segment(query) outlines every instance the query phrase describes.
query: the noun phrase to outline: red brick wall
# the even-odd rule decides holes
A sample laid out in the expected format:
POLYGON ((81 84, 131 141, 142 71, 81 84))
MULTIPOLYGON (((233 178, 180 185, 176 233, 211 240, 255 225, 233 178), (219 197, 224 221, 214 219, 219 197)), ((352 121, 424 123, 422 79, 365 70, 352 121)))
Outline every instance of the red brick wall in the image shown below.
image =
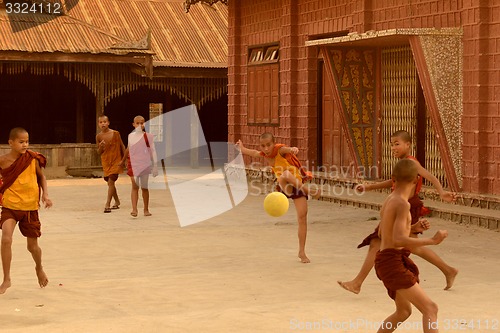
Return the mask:
MULTIPOLYGON (((247 126, 247 99, 246 95, 248 48, 257 45, 273 43, 280 41, 282 18, 282 10, 280 6, 273 5, 274 1, 256 0, 236 6, 229 6, 229 46, 228 93, 229 97, 228 110, 228 121, 229 131, 228 140, 235 142, 240 139, 250 148, 257 148, 258 137, 261 133, 269 131, 274 133, 280 140, 285 137, 289 140, 290 134, 286 135, 284 129, 289 118, 285 120, 281 119, 280 127, 247 126)), ((279 99, 283 104, 283 98, 279 99)), ((279 112, 283 114, 281 107, 279 112)))
POLYGON ((317 48, 303 46, 307 40, 322 35, 337 35, 347 32, 401 28, 463 27, 463 123, 463 188, 464 192, 500 194, 500 1, 478 0, 305 0, 241 0, 229 2, 229 140, 242 139, 249 147, 257 148, 258 136, 265 131, 271 131, 284 143, 298 146, 301 151, 298 157, 304 162, 314 164, 319 148, 316 144, 318 132, 317 123, 317 48), (280 127, 246 126, 246 67, 248 47, 275 42, 280 44, 280 127))
POLYGON ((463 45, 464 49, 463 66, 464 81, 463 86, 463 101, 464 105, 463 126, 463 150, 464 182, 463 187, 465 192, 500 194, 500 1, 491 1, 464 0, 462 11, 462 24, 464 32, 463 45))

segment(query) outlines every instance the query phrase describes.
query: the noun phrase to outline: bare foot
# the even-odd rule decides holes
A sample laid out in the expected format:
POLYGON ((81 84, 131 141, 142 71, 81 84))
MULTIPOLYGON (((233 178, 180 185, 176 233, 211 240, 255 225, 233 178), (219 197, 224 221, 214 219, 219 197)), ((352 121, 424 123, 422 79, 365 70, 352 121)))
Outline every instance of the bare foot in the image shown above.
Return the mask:
POLYGON ((351 292, 355 294, 359 294, 360 292, 360 286, 355 286, 355 284, 351 281, 347 282, 337 281, 337 282, 340 286, 346 290, 351 292))
POLYGON ((137 217, 138 214, 137 211, 133 211, 130 213, 132 217, 137 217))
POLYGON ((9 280, 5 280, 7 281, 3 281, 3 282, 0 286, 0 294, 4 294, 9 287, 11 287, 11 281, 9 280))
POLYGON ((34 268, 36 269, 36 273, 38 278, 38 282, 41 288, 43 288, 47 286, 49 281, 42 267, 38 268, 34 268))
POLYGON ((311 196, 312 194, 312 198, 316 200, 320 199, 320 198, 322 194, 322 192, 320 188, 319 187, 316 191, 312 191, 311 196))
POLYGON ((449 290, 453 285, 455 279, 458 273, 458 271, 456 268, 452 268, 452 270, 450 273, 446 274, 445 273, 446 281, 446 287, 443 289, 445 290, 449 290))
POLYGON ((306 253, 299 253, 298 256, 300 259, 302 263, 310 263, 310 259, 304 254, 306 253))
POLYGON ((304 194, 311 196, 311 198, 316 200, 320 199, 322 193, 321 189, 318 185, 314 184, 311 184, 307 185, 303 185, 301 189, 304 194))
POLYGON ((152 214, 148 211, 144 211, 144 216, 151 216, 152 214))

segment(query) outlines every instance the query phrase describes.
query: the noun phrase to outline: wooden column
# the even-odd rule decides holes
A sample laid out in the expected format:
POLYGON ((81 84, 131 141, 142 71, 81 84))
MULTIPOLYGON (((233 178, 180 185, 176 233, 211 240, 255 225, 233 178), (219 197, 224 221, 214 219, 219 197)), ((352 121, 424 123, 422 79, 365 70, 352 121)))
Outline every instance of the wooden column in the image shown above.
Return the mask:
POLYGON ((199 142, 199 137, 200 123, 195 106, 191 106, 190 113, 190 130, 191 128, 190 139, 191 143, 190 158, 191 168, 199 168, 199 148, 198 150, 199 142))
POLYGON ((104 73, 101 68, 101 70, 98 75, 98 79, 97 86, 98 88, 96 94, 96 132, 97 134, 100 130, 98 124, 98 119, 100 115, 104 114, 105 88, 104 77, 104 73))
POLYGON ((79 143, 83 143, 84 141, 84 109, 82 104, 83 102, 83 92, 80 86, 76 84, 75 85, 75 97, 76 121, 76 127, 75 131, 76 135, 76 142, 79 143))

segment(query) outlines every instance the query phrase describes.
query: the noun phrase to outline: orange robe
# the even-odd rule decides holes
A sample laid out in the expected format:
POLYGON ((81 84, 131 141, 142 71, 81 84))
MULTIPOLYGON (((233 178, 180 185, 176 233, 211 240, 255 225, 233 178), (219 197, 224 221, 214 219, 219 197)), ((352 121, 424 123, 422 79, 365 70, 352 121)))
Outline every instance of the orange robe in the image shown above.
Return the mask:
POLYGON ((46 158, 39 153, 28 150, 18 158, 8 167, 1 170, 2 178, 2 182, 0 186, 0 193, 4 196, 3 201, 3 205, 7 208, 19 210, 37 210, 40 193, 40 186, 38 183, 36 173, 36 159, 41 167, 46 167, 46 158), (19 182, 20 175, 27 179, 26 181, 19 182), (30 189, 26 187, 30 185, 30 189), (29 194, 29 198, 25 196, 29 194))
POLYGON ((279 148, 286 146, 283 144, 275 144, 272 151, 270 155, 265 155, 265 152, 260 152, 260 155, 267 158, 275 158, 275 163, 272 167, 276 177, 280 177, 283 171, 288 170, 303 182, 303 183, 311 179, 312 179, 312 174, 303 167, 298 159, 294 154, 288 153, 284 155, 279 154, 279 148))
POLYGON ((119 132, 114 130, 113 135, 111 142, 107 143, 104 150, 101 155, 101 159, 104 175, 104 177, 114 174, 120 174, 124 172, 123 167, 119 164, 122 159, 122 141, 119 132))

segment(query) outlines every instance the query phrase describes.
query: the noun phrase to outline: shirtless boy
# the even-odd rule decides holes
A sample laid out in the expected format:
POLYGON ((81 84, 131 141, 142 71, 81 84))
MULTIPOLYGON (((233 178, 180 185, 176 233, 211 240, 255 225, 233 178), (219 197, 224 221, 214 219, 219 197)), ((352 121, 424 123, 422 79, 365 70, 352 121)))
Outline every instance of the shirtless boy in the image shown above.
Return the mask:
POLYGON ((440 230, 431 238, 415 238, 409 236, 412 230, 409 198, 413 195, 418 173, 417 166, 414 162, 408 159, 401 159, 393 169, 393 178, 395 185, 393 192, 386 198, 381 209, 381 221, 379 227, 379 236, 381 240, 380 249, 376 254, 375 263, 376 276, 384 283, 390 297, 395 301, 396 311, 384 320, 379 328, 378 333, 392 332, 412 314, 412 303, 422 314, 422 325, 424 333, 438 332, 438 321, 437 317, 438 307, 429 297, 419 285, 418 268, 409 257, 413 249, 428 245, 436 245, 442 242, 447 236, 447 231, 440 230))

